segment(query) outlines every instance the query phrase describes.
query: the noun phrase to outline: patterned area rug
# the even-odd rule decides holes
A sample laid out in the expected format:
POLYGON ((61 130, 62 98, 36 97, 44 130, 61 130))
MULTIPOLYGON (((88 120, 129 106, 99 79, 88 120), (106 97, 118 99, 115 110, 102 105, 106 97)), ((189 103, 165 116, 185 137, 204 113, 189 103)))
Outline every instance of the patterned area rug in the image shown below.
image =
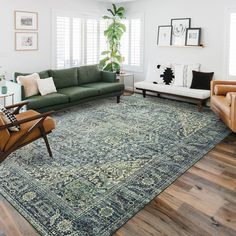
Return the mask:
POLYGON ((139 95, 124 97, 120 104, 116 104, 114 99, 106 99, 81 105, 56 114, 57 129, 48 137, 53 150, 54 158, 49 158, 42 140, 23 148, 12 155, 0 166, 0 194, 8 200, 42 235, 99 236, 111 235, 128 220, 168 186, 231 132, 223 124, 207 107, 200 113, 195 105, 150 97, 144 99, 139 95))

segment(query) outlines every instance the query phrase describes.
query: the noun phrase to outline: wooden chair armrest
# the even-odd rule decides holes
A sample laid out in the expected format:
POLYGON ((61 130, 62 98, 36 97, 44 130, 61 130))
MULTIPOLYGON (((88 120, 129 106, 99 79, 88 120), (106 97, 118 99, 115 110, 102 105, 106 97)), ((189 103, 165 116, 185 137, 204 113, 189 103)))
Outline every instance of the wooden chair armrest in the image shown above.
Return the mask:
POLYGON ((15 108, 17 109, 14 109, 13 114, 19 114, 19 112, 21 108, 29 103, 30 102, 26 101, 24 102, 23 102, 7 106, 5 108, 8 110, 15 108))
POLYGON ((233 95, 232 93, 231 100, 232 98, 231 103, 231 117, 232 127, 235 133, 236 129, 236 93, 234 93, 233 95))
POLYGON ((53 113, 53 111, 49 112, 48 112, 41 114, 37 115, 27 118, 20 120, 17 121, 10 124, 7 124, 0 126, 0 130, 4 130, 2 129, 13 127, 17 125, 21 125, 21 124, 36 120, 40 119, 42 120, 43 118, 43 120, 47 118, 47 117, 53 113))
POLYGON ((229 80, 225 81, 219 80, 212 80, 211 83, 211 96, 215 95, 214 94, 214 89, 215 85, 220 85, 218 84, 225 85, 236 85, 236 81, 234 80, 229 80))

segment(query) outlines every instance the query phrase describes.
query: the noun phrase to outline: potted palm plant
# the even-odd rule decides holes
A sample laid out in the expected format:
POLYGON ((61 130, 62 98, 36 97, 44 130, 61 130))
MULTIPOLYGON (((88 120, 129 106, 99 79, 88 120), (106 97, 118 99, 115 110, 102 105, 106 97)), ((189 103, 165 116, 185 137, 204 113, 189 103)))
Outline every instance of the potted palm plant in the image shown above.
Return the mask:
POLYGON ((106 58, 103 58, 100 62, 100 68, 105 71, 118 72, 120 71, 120 65, 123 59, 120 52, 120 43, 122 36, 125 32, 126 30, 126 26, 122 23, 122 19, 126 18, 125 17, 125 11, 124 7, 118 7, 114 4, 112 4, 113 8, 111 9, 107 9, 107 11, 111 14, 103 16, 103 19, 109 20, 111 22, 107 29, 104 32, 105 37, 106 35, 107 41, 109 46, 107 51, 102 52, 102 55, 106 58))

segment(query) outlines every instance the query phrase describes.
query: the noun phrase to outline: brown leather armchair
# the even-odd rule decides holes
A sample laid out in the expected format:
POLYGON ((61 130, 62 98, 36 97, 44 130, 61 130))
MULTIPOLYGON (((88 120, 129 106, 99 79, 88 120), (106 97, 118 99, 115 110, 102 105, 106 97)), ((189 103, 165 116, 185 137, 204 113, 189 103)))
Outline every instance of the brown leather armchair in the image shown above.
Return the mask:
POLYGON ((236 81, 218 81, 216 80, 211 82, 211 108, 224 122, 233 132, 236 132, 236 81))
POLYGON ((40 138, 43 138, 45 142, 49 155, 52 156, 52 154, 47 137, 47 134, 51 133, 54 128, 55 130, 55 123, 53 119, 49 115, 53 112, 49 112, 41 114, 33 110, 30 110, 20 113, 19 112, 22 107, 28 103, 26 102, 21 103, 5 107, 7 109, 11 110, 16 116, 17 121, 13 123, 9 124, 5 124, 0 115, 0 163, 4 161, 11 153, 24 146, 40 138), (7 128, 15 126, 15 125, 19 125, 21 129, 17 132, 9 132, 7 128))

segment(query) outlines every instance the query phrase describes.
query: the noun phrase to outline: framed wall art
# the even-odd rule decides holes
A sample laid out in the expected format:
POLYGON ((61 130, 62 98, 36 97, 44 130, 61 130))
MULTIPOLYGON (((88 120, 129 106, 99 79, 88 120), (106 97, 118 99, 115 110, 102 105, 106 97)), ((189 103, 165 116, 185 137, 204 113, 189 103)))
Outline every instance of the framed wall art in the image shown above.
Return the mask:
POLYGON ((171 45, 171 41, 172 27, 171 25, 166 25, 162 26, 158 26, 158 35, 157 42, 158 46, 169 46, 171 45))
POLYGON ((172 19, 171 21, 172 31, 171 44, 175 46, 185 46, 186 39, 186 35, 187 29, 191 27, 191 19, 189 18, 178 18, 176 19, 172 19))
POLYGON ((201 28, 188 28, 186 32, 186 46, 200 46, 201 38, 201 28))
POLYGON ((14 12, 15 20, 15 30, 38 30, 38 13, 36 12, 18 11, 16 11, 14 12))
POLYGON ((31 51, 38 50, 38 33, 36 32, 16 32, 15 35, 15 50, 18 51, 31 51))

